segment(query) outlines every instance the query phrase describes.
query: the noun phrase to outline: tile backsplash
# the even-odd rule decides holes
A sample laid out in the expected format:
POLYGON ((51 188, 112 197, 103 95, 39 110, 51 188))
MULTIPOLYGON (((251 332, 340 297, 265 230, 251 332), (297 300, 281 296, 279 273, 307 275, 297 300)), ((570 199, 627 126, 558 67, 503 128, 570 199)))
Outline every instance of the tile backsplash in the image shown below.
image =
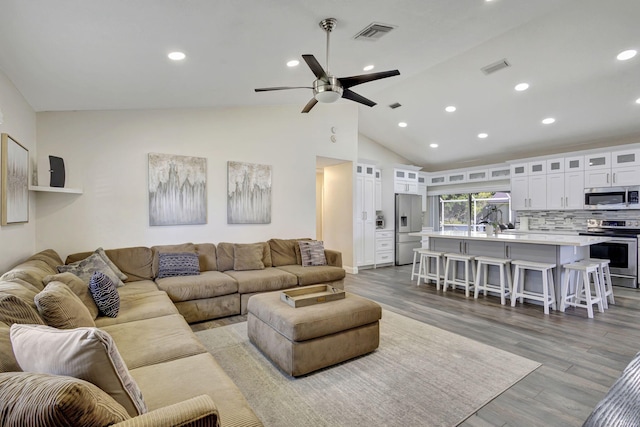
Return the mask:
POLYGON ((599 219, 620 220, 640 220, 640 210, 635 210, 597 211, 599 210, 587 211, 519 211, 517 214, 516 228, 520 228, 520 218, 525 217, 529 217, 529 230, 552 231, 564 231, 577 232, 586 231, 587 225, 587 220, 593 218, 599 219))

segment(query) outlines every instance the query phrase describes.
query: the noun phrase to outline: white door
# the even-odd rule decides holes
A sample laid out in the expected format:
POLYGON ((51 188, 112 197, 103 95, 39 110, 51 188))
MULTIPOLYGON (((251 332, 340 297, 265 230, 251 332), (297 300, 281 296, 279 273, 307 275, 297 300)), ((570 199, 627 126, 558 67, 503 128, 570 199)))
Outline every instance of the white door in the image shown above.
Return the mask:
POLYGON ((556 173, 554 174, 548 174, 546 178, 546 185, 547 209, 551 209, 558 210, 565 209, 565 173, 556 173))
POLYGON ((580 171, 574 171, 576 172, 565 173, 565 209, 575 209, 580 210, 584 208, 584 174, 580 171))
POLYGON ((363 265, 372 265, 375 261, 375 200, 375 177, 367 175, 364 177, 363 192, 364 228, 363 237, 363 265))
POLYGON ((357 266, 364 265, 364 228, 365 230, 364 221, 364 176, 359 174, 356 177, 356 205, 354 213, 355 215, 355 242, 356 262, 357 266))
POLYGON ((528 207, 528 176, 519 176, 517 177, 511 177, 511 187, 512 209, 517 211, 522 210, 526 210, 528 207))
POLYGON ((529 209, 536 210, 546 209, 547 201, 546 190, 546 180, 547 176, 544 174, 529 176, 529 209))

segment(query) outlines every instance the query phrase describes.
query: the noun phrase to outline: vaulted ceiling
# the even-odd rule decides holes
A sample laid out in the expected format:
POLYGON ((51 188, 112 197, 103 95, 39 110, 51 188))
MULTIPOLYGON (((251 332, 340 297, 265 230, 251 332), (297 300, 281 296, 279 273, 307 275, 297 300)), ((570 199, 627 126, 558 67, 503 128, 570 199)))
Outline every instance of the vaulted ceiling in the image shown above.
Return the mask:
MULTIPOLYGON (((353 87, 354 91, 378 103, 374 108, 359 106, 359 132, 430 171, 500 161, 536 154, 566 151, 640 137, 640 79, 640 55, 626 61, 616 60, 616 54, 628 49, 640 49, 640 2, 636 0, 395 0, 187 0, 0 0, 0 67, 36 111, 213 107, 292 104, 302 108, 312 96, 310 89, 255 93, 253 88, 273 86, 309 86, 315 78, 300 56, 311 53, 325 66, 325 34, 318 24, 323 18, 334 17, 339 21, 331 35, 330 72, 340 77, 366 73, 363 66, 376 65, 371 72, 398 69, 402 75, 353 87), (353 37, 373 21, 396 27, 377 41, 357 40, 353 37), (482 73, 481 68, 504 59, 510 66, 490 74, 482 73), (175 63, 166 57, 171 50, 185 52, 187 59, 175 63), (514 91, 515 84, 528 82, 528 91, 514 91), (301 60, 297 68, 285 66, 292 58, 301 60), (555 117, 555 123, 543 126, 542 119, 555 117), (445 112, 446 106, 456 106, 456 112, 445 112), (390 109, 392 103, 400 103, 402 107, 390 109)), ((318 104, 315 108, 331 108, 332 104, 318 104)))

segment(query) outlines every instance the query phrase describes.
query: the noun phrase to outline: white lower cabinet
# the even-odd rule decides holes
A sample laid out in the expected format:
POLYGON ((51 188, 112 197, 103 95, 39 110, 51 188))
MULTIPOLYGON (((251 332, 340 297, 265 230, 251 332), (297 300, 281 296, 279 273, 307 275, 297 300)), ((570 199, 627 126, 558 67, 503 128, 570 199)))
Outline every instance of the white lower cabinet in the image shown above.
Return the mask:
POLYGON ((382 264, 394 263, 394 231, 382 229, 383 230, 376 230, 375 245, 375 266, 382 264))

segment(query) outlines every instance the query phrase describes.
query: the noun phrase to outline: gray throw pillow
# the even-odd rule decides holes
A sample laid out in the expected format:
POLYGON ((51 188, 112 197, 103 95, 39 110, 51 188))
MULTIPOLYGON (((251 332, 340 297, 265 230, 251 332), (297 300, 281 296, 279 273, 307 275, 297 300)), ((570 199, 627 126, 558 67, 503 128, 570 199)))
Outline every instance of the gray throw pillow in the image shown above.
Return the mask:
POLYGON ((327 265, 324 249, 323 242, 321 241, 298 241, 302 262, 302 266, 320 266, 327 265))
POLYGON ((80 261, 66 265, 62 265, 57 267, 59 273, 70 272, 81 278, 84 282, 88 284, 94 272, 99 271, 110 278, 117 286, 125 286, 118 276, 104 260, 102 256, 95 251, 92 255, 80 261))

